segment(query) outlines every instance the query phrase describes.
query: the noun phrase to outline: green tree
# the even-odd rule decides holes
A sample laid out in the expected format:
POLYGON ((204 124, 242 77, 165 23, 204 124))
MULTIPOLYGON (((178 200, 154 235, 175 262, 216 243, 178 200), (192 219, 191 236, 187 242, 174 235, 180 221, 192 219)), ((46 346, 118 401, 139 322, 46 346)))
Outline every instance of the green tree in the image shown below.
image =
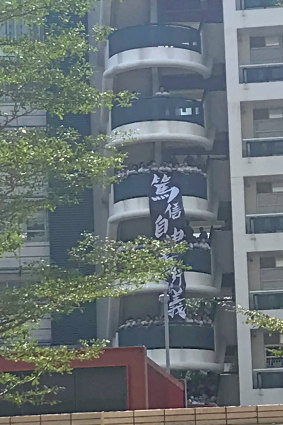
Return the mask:
MULTIPOLYGON (((78 202, 80 194, 84 189, 92 187, 93 183, 108 184, 114 179, 108 173, 108 169, 122 167, 124 156, 110 147, 105 153, 106 136, 83 137, 73 129, 61 127, 57 129, 13 128, 15 121, 40 110, 62 119, 66 113, 87 114, 102 106, 111 108, 114 100, 127 107, 132 96, 125 91, 114 95, 112 91, 101 92, 88 82, 94 71, 86 59, 90 49, 82 18, 95 4, 95 0, 0 0, 0 26, 4 27, 22 28, 19 35, 1 35, 0 40, 2 54, 0 60, 0 255, 14 251, 23 244, 22 226, 33 214, 43 209, 53 210, 62 203, 78 202)), ((129 289, 148 281, 164 279, 171 260, 165 260, 161 255, 169 252, 170 246, 165 243, 143 239, 124 244, 120 242, 100 241, 92 235, 86 235, 70 255, 79 266, 69 271, 43 266, 34 266, 27 275, 27 283, 21 287, 7 286, 2 282, 0 288, 0 331, 2 343, 0 350, 0 355, 15 361, 23 360, 34 363, 36 369, 25 378, 4 372, 0 373, 0 398, 18 403, 29 402, 43 402, 46 396, 59 390, 40 386, 40 377, 46 373, 71 371, 71 359, 97 357, 105 345, 105 341, 82 342, 82 346, 78 349, 40 347, 31 337, 31 328, 36 326, 43 315, 57 313, 70 313, 84 302, 107 296, 119 296, 129 289), (96 266, 96 273, 84 276, 80 271, 81 263, 96 266)), ((109 32, 109 28, 95 26, 98 41, 109 32)), ((178 250, 184 249, 180 243, 178 250)))

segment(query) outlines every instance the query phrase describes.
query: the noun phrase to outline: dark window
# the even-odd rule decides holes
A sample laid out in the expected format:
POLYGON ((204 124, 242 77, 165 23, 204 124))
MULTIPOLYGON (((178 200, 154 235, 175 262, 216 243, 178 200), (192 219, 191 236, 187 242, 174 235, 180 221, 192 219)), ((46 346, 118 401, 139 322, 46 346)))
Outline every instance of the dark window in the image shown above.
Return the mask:
POLYGON ((272 193, 272 183, 270 182, 257 182, 256 185, 256 189, 257 193, 272 193))
POLYGON ((254 120, 259 120, 268 119, 269 117, 269 110, 267 109, 254 109, 253 114, 254 120))
POLYGON ((275 257, 260 257, 260 268, 262 269, 271 268, 275 268, 276 266, 276 264, 275 257))
POLYGON ((252 48, 256 48, 265 47, 265 37, 250 37, 250 47, 252 48))

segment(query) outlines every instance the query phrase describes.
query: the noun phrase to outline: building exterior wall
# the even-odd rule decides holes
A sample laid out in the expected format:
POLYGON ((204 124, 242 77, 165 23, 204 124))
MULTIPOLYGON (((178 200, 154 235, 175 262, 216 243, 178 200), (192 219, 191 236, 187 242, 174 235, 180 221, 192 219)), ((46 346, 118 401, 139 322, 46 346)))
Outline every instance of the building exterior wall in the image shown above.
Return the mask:
MULTIPOLYGON (((246 215, 259 213, 259 202, 261 198, 256 192, 256 183, 274 181, 282 178, 282 156, 273 156, 266 158, 247 158, 242 149, 242 139, 256 138, 253 110, 268 107, 278 108, 282 101, 282 90, 283 86, 281 81, 242 84, 241 79, 240 65, 246 65, 258 60, 254 58, 254 52, 250 52, 250 43, 249 36, 258 36, 273 35, 282 29, 283 7, 273 7, 243 10, 239 2, 237 11, 234 0, 223 1, 227 90, 230 158, 232 207, 236 302, 246 308, 250 307, 250 290, 260 290, 260 258, 277 251, 276 255, 280 255, 283 241, 280 233, 248 234, 246 228, 246 215)), ((255 379, 256 369, 266 369, 264 348, 263 333, 259 332, 254 333, 245 323, 244 317, 238 314, 237 323, 237 335, 239 364, 240 404, 274 403, 282 401, 283 392, 281 388, 256 388, 255 379)), ((274 310, 266 312, 277 317, 281 317, 281 310, 274 310)), ((262 61, 256 63, 267 63, 266 58, 262 57, 262 61)), ((258 51, 257 56, 263 55, 263 51, 258 51)), ((265 208, 272 208, 268 201, 265 208)), ((279 206, 276 211, 282 211, 279 206)), ((267 136, 272 137, 270 132, 267 136)))

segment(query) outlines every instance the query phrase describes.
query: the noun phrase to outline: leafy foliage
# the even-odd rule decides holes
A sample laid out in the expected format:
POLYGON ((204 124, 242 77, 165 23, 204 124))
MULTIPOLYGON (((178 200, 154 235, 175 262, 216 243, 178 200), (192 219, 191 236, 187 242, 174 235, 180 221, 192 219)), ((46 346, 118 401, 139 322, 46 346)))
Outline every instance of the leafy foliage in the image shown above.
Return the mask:
MULTIPOLYGON (((102 135, 95 137, 83 137, 73 129, 61 127, 56 130, 48 127, 24 127, 25 118, 32 119, 38 113, 62 120, 66 114, 88 114, 102 107, 112 108, 114 101, 128 107, 133 96, 126 91, 115 94, 111 91, 102 92, 89 83, 94 71, 88 61, 88 54, 96 50, 89 42, 85 29, 83 17, 96 4, 96 0, 0 0, 0 25, 16 29, 18 34, 12 32, 0 37, 1 50, 0 67, 0 255, 17 250, 23 243, 22 226, 33 214, 43 209, 53 210, 60 204, 79 201, 80 193, 94 184, 106 185, 113 181, 108 169, 121 168, 125 156, 108 146, 109 138, 102 135)), ((79 347, 40 347, 32 337, 33 332, 41 318, 59 313, 69 313, 78 308, 85 302, 108 296, 119 296, 149 280, 158 280, 164 278, 171 263, 161 256, 170 250, 169 244, 140 240, 126 244, 110 241, 100 241, 91 235, 86 236, 71 253, 71 259, 79 265, 70 271, 44 265, 34 265, 26 275, 29 280, 20 286, 7 286, 2 282, 0 288, 0 328, 1 340, 0 355, 17 362, 24 361, 35 367, 30 373, 16 375, 3 370, 0 374, 0 398, 18 403, 53 401, 49 397, 60 389, 40 385, 43 374, 71 372, 71 360, 97 357, 105 345, 106 341, 81 342, 79 347), (89 264, 96 268, 96 274, 85 275, 80 272, 80 263, 89 264), (141 243, 144 249, 136 249, 141 243)), ((101 41, 114 29, 96 26, 90 36, 97 41, 101 41)))

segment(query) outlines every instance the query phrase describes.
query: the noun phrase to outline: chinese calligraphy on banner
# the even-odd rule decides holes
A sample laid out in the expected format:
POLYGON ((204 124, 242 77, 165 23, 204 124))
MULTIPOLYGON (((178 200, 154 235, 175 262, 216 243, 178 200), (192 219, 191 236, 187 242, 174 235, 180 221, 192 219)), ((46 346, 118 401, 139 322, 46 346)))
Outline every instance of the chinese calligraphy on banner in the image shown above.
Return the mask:
MULTIPOLYGON (((176 242, 180 242, 186 240, 186 223, 181 191, 176 182, 177 180, 178 172, 167 173, 155 172, 151 172, 151 183, 149 195, 150 211, 154 234, 155 238, 161 240, 170 239, 176 242)), ((186 285, 183 271, 175 267, 167 278, 169 299, 168 308, 169 318, 174 319, 186 319, 185 303, 185 293, 186 285)))

